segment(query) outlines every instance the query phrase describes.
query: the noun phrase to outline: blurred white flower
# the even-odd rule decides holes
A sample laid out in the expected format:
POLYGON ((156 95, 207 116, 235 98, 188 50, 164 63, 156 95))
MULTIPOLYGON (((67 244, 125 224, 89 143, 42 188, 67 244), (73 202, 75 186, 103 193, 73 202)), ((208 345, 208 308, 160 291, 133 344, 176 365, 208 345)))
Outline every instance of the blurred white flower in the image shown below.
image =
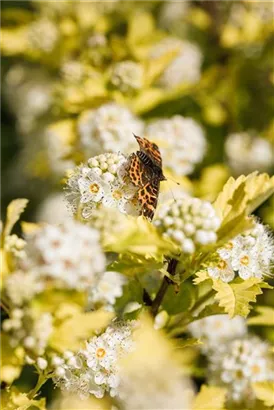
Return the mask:
POLYGON ((16 258, 23 258, 26 256, 25 251, 25 247, 26 243, 23 239, 19 238, 16 234, 13 234, 6 237, 5 238, 4 247, 7 252, 11 252, 16 258))
POLYGON ((103 334, 94 337, 88 342, 86 342, 86 347, 74 355, 73 354, 68 357, 61 358, 62 360, 57 361, 54 376, 55 383, 64 391, 77 394, 81 397, 88 397, 90 394, 101 399, 107 391, 112 397, 117 396, 119 387, 120 380, 118 372, 118 360, 122 357, 130 352, 134 347, 131 337, 132 333, 132 323, 120 323, 109 326, 103 334))
POLYGON ((160 26, 172 32, 179 34, 184 26, 185 25, 181 23, 186 16, 189 10, 190 3, 187 1, 175 1, 171 0, 163 2, 161 6, 159 18, 159 22, 160 26))
POLYGON ((209 352, 221 343, 225 343, 232 339, 239 337, 245 336, 247 332, 247 328, 245 320, 241 317, 237 316, 231 319, 228 315, 213 315, 196 321, 190 324, 188 327, 189 332, 196 338, 201 340, 203 343, 201 347, 202 352, 207 353, 209 352))
POLYGON ((50 193, 46 198, 39 206, 35 217, 36 221, 43 222, 50 224, 63 224, 66 220, 70 219, 70 215, 67 208, 63 193, 50 193))
POLYGON ((190 42, 181 40, 177 38, 170 37, 162 40, 155 46, 153 48, 151 52, 151 58, 157 58, 169 52, 173 51, 178 53, 165 70, 159 80, 161 85, 166 88, 173 88, 182 84, 196 84, 200 79, 201 74, 202 56, 200 48, 196 45, 190 42))
POLYGON ((79 135, 87 156, 100 154, 104 152, 116 152, 120 151, 126 153, 130 153, 134 148, 134 138, 131 134, 142 135, 144 127, 142 121, 135 116, 129 109, 115 103, 108 103, 94 110, 87 111, 80 117, 78 125, 79 135))
POLYGON ((143 84, 143 77, 144 71, 142 65, 133 61, 124 61, 115 64, 112 69, 110 80, 111 84, 120 90, 121 92, 126 93, 137 90, 141 89, 143 84))
POLYGON ((94 279, 94 275, 101 273, 105 270, 105 257, 103 252, 99 243, 99 233, 95 230, 87 226, 71 220, 59 226, 47 225, 36 231, 27 235, 27 253, 28 257, 25 263, 25 268, 30 269, 40 278, 55 280, 55 286, 67 287, 74 289, 86 289, 91 285, 94 279))
POLYGON ((232 281, 236 273, 244 280, 254 277, 262 278, 270 275, 273 263, 274 253, 274 242, 272 237, 261 223, 256 223, 255 227, 250 231, 243 234, 239 235, 229 242, 223 247, 217 250, 220 260, 216 266, 208 268, 209 275, 214 278, 219 278, 225 282, 232 281))
POLYGON ((97 308, 103 306, 108 310, 113 310, 113 306, 115 303, 116 299, 123 295, 123 287, 126 282, 126 278, 121 274, 117 272, 111 271, 106 271, 105 273, 98 275, 95 279, 95 281, 91 287, 88 298, 90 308, 97 308))
POLYGON ((25 303, 30 301, 35 295, 43 291, 44 287, 44 283, 32 272, 25 272, 18 270, 13 273, 9 274, 6 278, 4 284, 5 291, 12 304, 19 306, 25 303))
POLYGON ((214 385, 225 386, 228 390, 228 401, 239 403, 244 403, 248 406, 256 398, 252 387, 252 383, 274 380, 274 372, 273 361, 270 354, 270 346, 255 336, 248 337, 240 338, 224 343, 217 344, 208 357, 209 363, 209 382, 214 385))
POLYGON ((56 45, 59 39, 59 34, 58 27, 54 24, 52 20, 46 18, 42 18, 35 21, 28 26, 28 42, 29 48, 40 51, 41 52, 48 53, 52 52, 56 45))
POLYGON ((246 133, 235 133, 229 135, 225 144, 225 150, 229 165, 233 171, 237 175, 250 173, 254 171, 264 172, 269 172, 274 166, 274 151, 270 142, 265 139, 258 137, 254 137, 246 133))
POLYGON ((41 69, 21 64, 14 64, 8 71, 6 75, 3 87, 3 91, 10 107, 16 116, 17 123, 19 131, 27 135, 34 129, 40 116, 46 113, 49 109, 52 102, 52 97, 53 85, 52 81, 46 73, 41 69))
POLYGON ((25 348, 34 355, 40 356, 44 354, 48 341, 53 330, 53 318, 51 313, 47 312, 41 313, 40 315, 29 308, 20 309, 16 308, 10 312, 10 317, 3 322, 3 330, 10 335, 10 343, 13 348, 21 344, 25 348))
POLYGON ((204 132, 198 123, 192 119, 177 115, 169 119, 154 120, 147 126, 145 132, 148 137, 156 140, 160 146, 163 159, 164 167, 168 168, 178 175, 186 175, 191 173, 194 169, 195 165, 202 161, 206 148, 206 141, 204 132))
POLYGON ((180 245, 183 252, 186 253, 191 253, 195 252, 196 248, 202 245, 206 245, 215 242, 217 238, 216 232, 220 224, 220 219, 218 218, 214 208, 209 202, 201 200, 197 198, 187 197, 184 199, 179 199, 175 201, 170 201, 160 207, 153 224, 164 234, 169 237, 180 245))

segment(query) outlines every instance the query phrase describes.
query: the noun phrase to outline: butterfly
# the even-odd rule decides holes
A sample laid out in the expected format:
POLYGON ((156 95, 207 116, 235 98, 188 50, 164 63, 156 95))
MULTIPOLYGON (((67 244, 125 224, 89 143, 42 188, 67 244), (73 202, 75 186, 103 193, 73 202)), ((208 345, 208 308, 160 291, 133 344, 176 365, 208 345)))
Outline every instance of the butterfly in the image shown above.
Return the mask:
POLYGON ((142 138, 133 134, 139 145, 139 149, 137 152, 130 155, 129 160, 128 172, 130 180, 133 184, 139 188, 137 193, 138 201, 141 206, 141 214, 152 221, 158 200, 160 186, 160 182, 166 180, 166 178, 163 173, 162 166, 162 161, 161 154, 157 145, 145 138, 142 138))

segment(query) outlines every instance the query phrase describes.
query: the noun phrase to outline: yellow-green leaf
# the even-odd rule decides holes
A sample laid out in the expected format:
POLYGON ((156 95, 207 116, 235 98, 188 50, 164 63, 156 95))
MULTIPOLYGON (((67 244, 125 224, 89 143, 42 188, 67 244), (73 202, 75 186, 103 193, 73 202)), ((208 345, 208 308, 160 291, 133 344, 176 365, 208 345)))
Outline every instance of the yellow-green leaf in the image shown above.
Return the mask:
POLYGON ((266 406, 273 407, 274 405, 274 382, 272 381, 267 382, 266 380, 266 382, 262 382, 254 383, 252 386, 256 396, 259 400, 263 401, 266 406))
MULTIPOLYGON (((61 320, 59 324, 54 326, 55 328, 49 342, 50 346, 60 352, 67 350, 75 350, 79 349, 82 342, 92 337, 96 331, 99 331, 108 325, 108 324, 113 317, 113 313, 100 310, 92 312, 83 313, 77 305, 73 311, 71 304, 65 305, 64 304, 59 307, 59 318, 64 317, 64 320, 61 320), (65 315, 67 311, 68 316, 65 315)), ((58 317, 58 312, 55 313, 58 317)))
POLYGON ((4 236, 5 236, 9 235, 13 227, 18 220, 19 220, 20 216, 26 207, 28 202, 28 200, 23 198, 24 199, 16 199, 10 202, 10 203, 7 208, 7 213, 5 225, 4 230, 4 236))
POLYGON ((177 55, 180 50, 178 46, 178 50, 174 49, 160 56, 160 57, 148 60, 145 64, 145 86, 149 86, 155 82, 168 66, 171 62, 177 55))
POLYGON ((267 306, 258 306, 254 309, 257 314, 257 315, 248 319, 247 323, 249 324, 247 325, 254 325, 273 326, 274 324, 274 308, 267 306))
POLYGON ((27 394, 19 391, 14 387, 12 387, 12 388, 5 391, 3 393, 1 397, 1 404, 3 409, 8 410, 26 410, 30 408, 36 408, 42 410, 46 410, 46 400, 45 398, 37 399, 30 399, 27 394))
POLYGON ((136 15, 136 13, 132 14, 132 15, 129 22, 128 32, 127 36, 129 43, 136 43, 143 42, 147 40, 150 40, 150 37, 153 32, 155 28, 154 20, 151 14, 145 12, 141 12, 136 15))
POLYGON ((197 285, 207 280, 211 279, 208 274, 206 270, 201 270, 203 271, 196 272, 195 277, 193 280, 193 282, 196 286, 197 285))
POLYGON ((212 410, 223 409, 225 404, 226 394, 226 389, 218 387, 213 386, 209 386, 203 385, 200 392, 199 392, 194 401, 193 410, 212 410))
POLYGON ((10 339, 7 334, 3 333, 1 343, 1 380, 5 383, 10 384, 19 377, 22 369, 24 352, 22 347, 12 348, 10 344, 10 339))
POLYGON ((241 176, 235 180, 234 178, 230 178, 225 185, 222 191, 217 198, 214 205, 222 221, 221 227, 218 232, 218 237, 221 242, 225 242, 234 237, 238 234, 248 229, 252 228, 254 222, 248 216, 274 192, 274 177, 270 178, 267 174, 258 174, 255 172, 247 176, 241 176))
POLYGON ((216 301, 220 304, 218 305, 224 308, 225 312, 229 314, 231 318, 236 315, 240 315, 246 318, 251 309, 250 303, 256 302, 256 297, 262 293, 261 289, 265 284, 260 279, 256 278, 252 278, 244 280, 237 278, 234 283, 225 283, 220 280, 213 280, 213 289, 217 292, 215 296, 216 301))

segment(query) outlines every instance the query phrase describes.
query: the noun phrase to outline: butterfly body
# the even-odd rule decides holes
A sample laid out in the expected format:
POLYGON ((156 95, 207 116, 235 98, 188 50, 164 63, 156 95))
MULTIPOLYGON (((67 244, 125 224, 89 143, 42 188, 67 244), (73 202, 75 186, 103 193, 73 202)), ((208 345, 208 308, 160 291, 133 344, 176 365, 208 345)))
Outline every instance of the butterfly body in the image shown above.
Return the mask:
POLYGON ((141 214, 151 220, 152 220, 157 204, 160 186, 160 182, 166 179, 162 170, 162 161, 160 152, 158 146, 145 138, 142 138, 134 135, 139 145, 140 149, 129 157, 129 176, 132 183, 139 188, 138 191, 138 201, 141 206, 141 214))

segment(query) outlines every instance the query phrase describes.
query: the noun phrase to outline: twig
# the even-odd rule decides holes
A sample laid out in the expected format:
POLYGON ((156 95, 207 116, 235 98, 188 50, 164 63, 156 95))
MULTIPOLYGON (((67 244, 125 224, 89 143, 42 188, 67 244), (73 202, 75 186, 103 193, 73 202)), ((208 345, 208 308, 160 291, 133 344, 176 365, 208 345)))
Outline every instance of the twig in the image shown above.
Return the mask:
MULTIPOLYGON (((165 276, 164 277, 155 298, 152 303, 151 310, 153 316, 157 316, 158 310, 161 304, 169 285, 173 283, 171 279, 169 277, 165 276)), ((168 264, 167 271, 171 276, 174 276, 178 262, 176 259, 171 259, 168 264)))

